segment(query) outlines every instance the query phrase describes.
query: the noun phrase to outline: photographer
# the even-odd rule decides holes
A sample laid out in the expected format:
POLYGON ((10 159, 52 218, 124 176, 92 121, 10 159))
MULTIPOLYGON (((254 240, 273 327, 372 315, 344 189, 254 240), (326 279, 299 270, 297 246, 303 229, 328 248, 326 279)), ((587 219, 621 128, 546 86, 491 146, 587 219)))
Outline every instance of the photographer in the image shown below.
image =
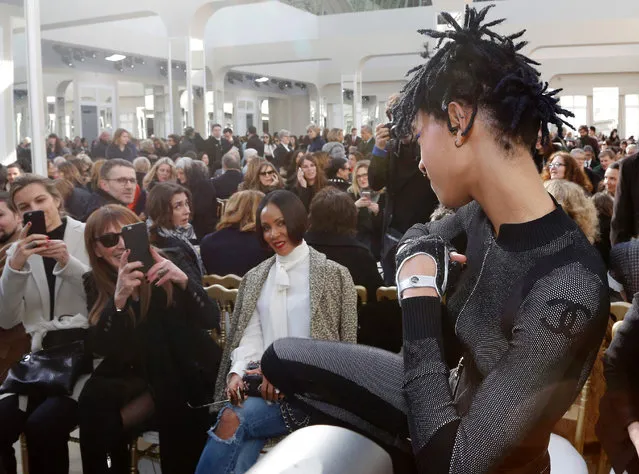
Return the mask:
MULTIPOLYGON (((386 204, 384 211, 382 230, 382 244, 381 259, 386 285, 395 285, 395 251, 398 241, 407 230, 416 223, 426 223, 438 204, 438 199, 431 187, 429 178, 422 174, 418 168, 420 149, 414 136, 407 136, 400 139, 391 136, 392 123, 377 126, 374 148, 368 174, 370 186, 376 192, 386 188, 386 204)), ((398 96, 394 95, 389 98, 387 116, 392 119, 388 111, 397 100, 398 96)))

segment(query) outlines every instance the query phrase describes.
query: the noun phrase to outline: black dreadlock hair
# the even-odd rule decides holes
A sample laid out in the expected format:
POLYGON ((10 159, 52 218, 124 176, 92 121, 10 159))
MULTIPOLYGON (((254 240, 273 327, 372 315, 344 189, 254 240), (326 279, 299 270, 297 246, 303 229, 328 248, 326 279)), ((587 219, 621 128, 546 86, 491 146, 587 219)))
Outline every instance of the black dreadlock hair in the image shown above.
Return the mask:
POLYGON ((438 40, 435 54, 431 57, 427 43, 421 56, 429 62, 408 71, 407 76, 414 75, 401 91, 401 97, 391 109, 398 136, 410 135, 416 114, 419 110, 447 123, 452 134, 458 131, 451 125, 448 115, 448 104, 452 101, 458 101, 473 108, 468 125, 462 134, 466 135, 470 132, 479 108, 489 111, 494 121, 492 125, 505 149, 512 149, 511 140, 524 144, 533 152, 539 129, 542 133, 542 144, 547 144, 549 140, 548 124, 555 124, 561 138, 563 125, 573 127, 558 115, 574 117, 572 113, 559 107, 556 95, 561 89, 548 91, 548 83, 539 82, 540 73, 532 66, 540 64, 518 52, 528 43, 526 41, 516 42, 526 30, 505 37, 489 29, 506 20, 501 19, 482 24, 488 12, 494 5, 487 6, 479 11, 466 5, 463 27, 449 13, 441 12, 442 16, 453 29, 442 32, 430 29, 418 30, 420 34, 438 40))

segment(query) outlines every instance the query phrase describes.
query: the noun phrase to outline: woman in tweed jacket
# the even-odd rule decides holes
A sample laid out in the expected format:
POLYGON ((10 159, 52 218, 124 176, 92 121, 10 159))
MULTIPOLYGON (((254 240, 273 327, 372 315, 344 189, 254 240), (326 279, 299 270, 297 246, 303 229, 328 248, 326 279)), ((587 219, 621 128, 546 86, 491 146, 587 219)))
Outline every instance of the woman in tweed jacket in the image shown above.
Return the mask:
POLYGON ((217 383, 216 400, 232 399, 234 405, 229 404, 221 410, 216 424, 209 432, 209 439, 202 455, 196 473, 227 472, 241 473, 247 471, 255 462, 267 439, 286 434, 291 430, 304 425, 307 418, 304 413, 280 399, 279 391, 264 378, 261 385, 261 397, 247 397, 241 393, 243 389, 242 377, 245 373, 262 375, 259 369, 247 370, 248 362, 259 361, 265 348, 280 337, 289 336, 356 343, 357 326, 356 294, 351 276, 347 269, 307 246, 302 237, 307 226, 307 215, 303 204, 292 192, 279 190, 265 196, 257 212, 257 230, 262 243, 271 247, 277 254, 248 272, 241 283, 233 316, 233 326, 229 334, 217 383))

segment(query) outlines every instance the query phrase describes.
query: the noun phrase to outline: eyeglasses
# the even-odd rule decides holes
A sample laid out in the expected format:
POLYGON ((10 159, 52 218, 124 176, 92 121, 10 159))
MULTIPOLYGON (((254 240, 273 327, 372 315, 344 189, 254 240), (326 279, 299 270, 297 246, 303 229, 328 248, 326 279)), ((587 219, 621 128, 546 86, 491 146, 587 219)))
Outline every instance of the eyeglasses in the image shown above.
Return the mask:
POLYGON ((361 173, 363 174, 358 174, 355 176, 359 179, 364 177, 368 177, 368 173, 361 173))
POLYGON ((100 236, 96 237, 96 240, 100 242, 105 248, 110 248, 114 247, 118 244, 121 233, 107 233, 100 236))
POLYGON ((119 185, 124 186, 128 184, 132 184, 133 185, 137 183, 137 179, 136 178, 132 178, 120 177, 121 178, 110 179, 106 179, 106 181, 114 181, 118 183, 119 185))
POLYGON ((271 176, 276 175, 276 172, 273 170, 268 170, 270 171, 259 172, 259 175, 262 176, 271 176))
POLYGON ((565 164, 561 163, 550 163, 548 166, 549 170, 550 169, 558 168, 562 166, 566 166, 565 164))

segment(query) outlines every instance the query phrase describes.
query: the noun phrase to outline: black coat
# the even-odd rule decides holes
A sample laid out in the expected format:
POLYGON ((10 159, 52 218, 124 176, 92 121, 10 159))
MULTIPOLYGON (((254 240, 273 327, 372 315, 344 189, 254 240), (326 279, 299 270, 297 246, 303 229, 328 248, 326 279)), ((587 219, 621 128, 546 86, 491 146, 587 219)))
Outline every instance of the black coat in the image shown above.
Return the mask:
MULTIPOLYGON (((383 218, 386 200, 386 193, 381 193, 377 202, 379 207, 379 211, 377 215, 373 215, 371 211, 367 208, 358 208, 357 231, 356 239, 366 246, 377 260, 380 260, 382 236, 383 222, 383 218)), ((352 193, 348 193, 355 202, 362 196, 357 196, 352 193)))
POLYGON ((86 209, 86 213, 82 221, 85 222, 94 211, 106 205, 111 204, 115 204, 127 207, 127 205, 122 203, 111 195, 107 193, 101 189, 98 189, 92 192, 88 200, 86 209))
POLYGON ((199 241, 206 235, 215 231, 217 222, 217 195, 215 186, 211 180, 206 179, 196 183, 188 183, 187 185, 192 195, 193 200, 192 207, 193 216, 192 217, 192 224, 199 241))
POLYGON ((156 232, 151 232, 150 238, 151 244, 162 250, 165 256, 173 261, 194 281, 201 281, 203 276, 198 264, 197 257, 193 249, 180 239, 173 237, 160 237, 156 232))
POLYGON ((326 255, 328 259, 332 260, 347 268, 352 276, 354 284, 366 287, 369 295, 375 295, 376 289, 382 285, 382 280, 377 268, 376 261, 367 247, 362 244, 353 236, 329 234, 330 233, 309 231, 305 236, 306 243, 316 250, 326 255))
POLYGON ((221 275, 234 274, 242 277, 250 270, 271 256, 270 252, 262 247, 254 231, 241 232, 236 228, 226 228, 208 235, 202 239, 200 246, 200 252, 207 274, 216 274, 221 275))
POLYGON ((382 246, 381 257, 387 285, 393 284, 395 270, 394 253, 397 241, 407 230, 415 224, 428 222, 432 213, 438 205, 438 199, 430 185, 430 181, 420 171, 418 167, 420 153, 418 144, 400 145, 398 150, 391 143, 387 148, 387 156, 383 157, 372 155, 369 171, 369 181, 371 188, 378 191, 386 187, 386 200, 384 212, 382 232, 382 246), (386 236, 393 236, 392 240, 386 236))
POLYGON ((86 188, 75 186, 70 196, 65 200, 64 207, 66 212, 72 217, 77 220, 82 220, 87 214, 88 206, 91 199, 92 195, 86 188))
POLYGON ((129 143, 125 146, 124 150, 120 150, 120 149, 117 145, 111 144, 107 147, 105 155, 107 159, 119 158, 124 159, 131 162, 138 156, 135 146, 129 143))
POLYGON ((321 151, 323 146, 327 143, 326 142, 321 136, 316 136, 310 143, 307 150, 310 153, 321 151))
POLYGON ((600 402, 600 413, 596 428, 596 434, 607 454, 616 473, 621 474, 631 462, 638 463, 637 453, 627 433, 627 426, 634 421, 639 421, 639 349, 639 296, 635 296, 631 309, 626 315, 614 338, 604 356, 604 372, 606 380, 606 391, 600 402))
POLYGON ((243 180, 242 172, 240 170, 230 169, 221 175, 212 179, 219 199, 227 199, 237 191, 239 185, 243 180))
POLYGON ((618 243, 628 241, 635 237, 639 236, 639 184, 639 154, 634 154, 621 161, 619 180, 615 195, 614 210, 611 225, 611 232, 610 239, 613 246, 618 243))
POLYGON ((101 158, 106 158, 106 153, 109 146, 109 142, 101 141, 103 140, 98 140, 95 144, 95 145, 91 150, 91 157, 95 160, 101 158))
POLYGON ((206 153, 209 158, 209 166, 210 176, 213 176, 215 171, 222 167, 221 163, 224 152, 221 139, 219 140, 212 136, 209 136, 205 141, 199 133, 195 133, 194 142, 198 151, 206 153))
POLYGON ((328 184, 333 187, 343 192, 347 192, 347 191, 351 185, 349 182, 341 178, 337 177, 336 178, 332 178, 328 180, 328 184))
POLYGON ((361 153, 368 159, 368 154, 369 156, 372 152, 375 145, 375 140, 376 139, 372 138, 368 141, 361 141, 358 146, 358 151, 361 153))
POLYGON ((255 149, 260 157, 264 157, 264 144, 260 138, 256 135, 253 135, 248 138, 246 145, 246 149, 255 149))
POLYGON ((278 171, 282 168, 288 169, 290 162, 290 152, 285 146, 280 143, 277 146, 274 151, 273 158, 273 163, 278 171))

